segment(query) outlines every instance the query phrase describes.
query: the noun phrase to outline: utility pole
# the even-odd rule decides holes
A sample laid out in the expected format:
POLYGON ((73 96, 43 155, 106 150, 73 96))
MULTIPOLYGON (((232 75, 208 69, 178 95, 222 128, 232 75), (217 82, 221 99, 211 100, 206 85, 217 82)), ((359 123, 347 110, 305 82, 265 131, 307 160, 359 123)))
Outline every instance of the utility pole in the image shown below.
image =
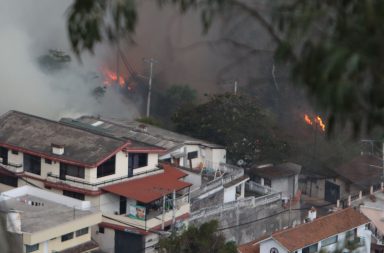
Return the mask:
POLYGON ((151 95, 152 83, 153 67, 155 63, 157 63, 159 62, 152 58, 148 59, 144 59, 144 62, 149 63, 150 67, 150 71, 148 84, 149 86, 148 90, 147 103, 146 113, 146 117, 149 117, 150 115, 150 105, 151 95))
POLYGON ((163 208, 162 212, 163 210, 162 215, 162 224, 161 228, 164 232, 164 228, 165 214, 165 202, 166 196, 164 193, 163 200, 163 208))
POLYGON ((234 94, 237 95, 238 82, 236 79, 234 82, 234 94))
POLYGON ((173 190, 173 205, 172 220, 172 233, 176 232, 175 231, 175 215, 176 215, 175 211, 176 203, 176 192, 177 191, 173 190))

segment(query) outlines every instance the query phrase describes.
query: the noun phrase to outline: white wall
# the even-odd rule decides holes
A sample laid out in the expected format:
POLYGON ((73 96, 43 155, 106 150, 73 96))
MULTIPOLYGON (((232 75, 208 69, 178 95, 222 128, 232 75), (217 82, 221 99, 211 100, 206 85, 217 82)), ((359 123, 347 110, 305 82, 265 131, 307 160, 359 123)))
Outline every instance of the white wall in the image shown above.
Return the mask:
POLYGON ((116 154, 115 165, 115 174, 98 178, 97 177, 97 168, 85 169, 90 171, 86 171, 86 180, 91 183, 97 183, 117 178, 124 177, 128 176, 128 158, 126 154, 121 151, 116 154))
POLYGON ((93 226, 92 229, 92 239, 94 239, 99 245, 101 250, 105 252, 112 253, 114 252, 115 236, 115 231, 112 229, 108 228, 104 228, 104 233, 98 233, 99 227, 97 226, 93 226))
POLYGON ((234 187, 224 188, 224 203, 231 202, 231 201, 235 201, 236 199, 236 186, 232 186, 234 187))
POLYGON ((269 253, 272 248, 277 248, 279 253, 288 253, 288 251, 284 248, 279 245, 276 241, 271 238, 261 242, 260 245, 260 253, 269 253))
POLYGON ((105 193, 101 195, 100 196, 100 209, 103 213, 108 214, 113 214, 116 212, 120 213, 119 212, 120 206, 120 197, 111 193, 105 193))

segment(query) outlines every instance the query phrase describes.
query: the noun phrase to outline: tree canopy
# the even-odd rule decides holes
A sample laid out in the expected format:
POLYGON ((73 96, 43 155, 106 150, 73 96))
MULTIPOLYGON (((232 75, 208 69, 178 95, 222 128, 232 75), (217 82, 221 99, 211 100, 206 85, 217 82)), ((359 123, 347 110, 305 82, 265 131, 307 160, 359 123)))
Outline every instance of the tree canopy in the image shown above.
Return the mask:
POLYGON ((212 220, 199 226, 200 227, 191 226, 179 236, 173 236, 166 238, 160 240, 160 252, 165 253, 197 253, 195 252, 204 253, 236 253, 237 251, 236 245, 232 242, 225 242, 225 238, 221 233, 217 232, 218 227, 218 223, 216 220, 212 220))
MULTIPOLYGON (((277 1, 268 4, 268 11, 260 7, 259 1, 227 0, 158 0, 159 4, 173 4, 179 6, 181 11, 186 11, 192 8, 201 10, 201 16, 204 27, 208 28, 215 16, 224 13, 231 15, 238 15, 243 13, 252 17, 269 33, 276 45, 276 57, 290 62, 293 77, 296 82, 306 87, 315 100, 329 115, 328 128, 331 132, 335 122, 343 124, 352 123, 355 134, 362 129, 369 130, 375 126, 384 124, 384 99, 381 95, 384 88, 384 78, 382 74, 381 60, 384 49, 382 42, 384 34, 382 26, 384 15, 384 2, 379 0, 327 1, 315 0, 277 1)), ((137 19, 137 12, 134 0, 115 1, 105 0, 74 0, 73 4, 68 11, 68 28, 71 44, 74 52, 78 54, 83 50, 93 50, 95 44, 103 40, 113 41, 119 36, 128 36, 133 34, 137 19)))
POLYGON ((228 154, 227 160, 237 164, 242 159, 244 165, 256 162, 265 162, 282 160, 288 151, 288 145, 276 137, 275 124, 273 117, 269 112, 260 108, 257 104, 255 100, 248 96, 242 95, 236 95, 229 93, 225 93, 227 94, 210 96, 207 102, 198 105, 194 107, 189 107, 183 108, 176 112, 173 119, 177 131, 189 135, 223 145, 227 148, 228 154))

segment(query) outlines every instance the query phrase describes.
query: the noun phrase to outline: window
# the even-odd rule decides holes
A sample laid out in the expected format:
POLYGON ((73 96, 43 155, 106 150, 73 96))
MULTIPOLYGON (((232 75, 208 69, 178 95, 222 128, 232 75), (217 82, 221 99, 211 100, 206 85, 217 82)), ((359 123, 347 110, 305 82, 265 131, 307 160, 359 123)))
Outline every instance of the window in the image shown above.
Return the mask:
POLYGON ((33 245, 26 245, 26 253, 34 252, 35 251, 39 250, 39 244, 35 244, 33 245))
POLYGON ((76 237, 82 236, 83 235, 88 234, 88 227, 81 229, 76 231, 76 237))
POLYGON ((81 193, 74 192, 65 190, 63 190, 63 195, 69 197, 77 199, 84 201, 85 199, 85 195, 81 193))
POLYGON ((61 240, 62 242, 73 239, 74 233, 72 232, 61 236, 61 240))
POLYGON ((198 157, 198 151, 194 151, 192 152, 188 152, 187 157, 188 160, 190 160, 198 157))
POLYGON ((97 168, 97 178, 103 177, 106 176, 115 174, 115 156, 112 157, 99 166, 97 168))
POLYGON ((31 173, 39 175, 41 174, 41 158, 37 156, 26 154, 24 153, 23 161, 24 165, 24 170, 31 173))
POLYGON ((52 160, 48 159, 44 159, 46 164, 52 164, 52 160))
POLYGON ((104 227, 99 226, 98 232, 104 234, 104 227))
POLYGON ((321 242, 321 247, 323 247, 336 243, 338 239, 338 236, 337 235, 326 239, 321 242))
POLYGON ((267 178, 264 178, 264 184, 265 186, 272 187, 271 180, 267 178))
POLYGON ((148 164, 148 154, 146 153, 129 153, 129 168, 135 169, 147 166, 148 164))
POLYGON ((66 175, 74 177, 83 178, 85 177, 84 168, 82 167, 77 166, 63 163, 60 163, 60 170, 63 175, 66 175))
POLYGON ((15 150, 11 150, 11 153, 15 155, 18 155, 19 152, 15 150))
POLYGON ((303 248, 302 253, 314 253, 318 251, 318 244, 316 244, 318 243, 314 244, 305 248, 303 248))
POLYGON ((17 181, 18 181, 16 177, 6 176, 0 175, 0 183, 10 186, 15 187, 17 187, 17 181))

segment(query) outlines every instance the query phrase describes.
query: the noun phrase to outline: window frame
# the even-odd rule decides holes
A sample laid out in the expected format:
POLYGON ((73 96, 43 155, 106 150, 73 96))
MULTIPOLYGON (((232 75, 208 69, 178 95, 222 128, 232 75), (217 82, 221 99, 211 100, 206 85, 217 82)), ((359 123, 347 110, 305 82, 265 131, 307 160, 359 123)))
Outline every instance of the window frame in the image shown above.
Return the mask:
POLYGON ((64 190, 63 191, 63 196, 65 196, 73 198, 84 201, 85 199, 85 194, 72 191, 64 190))
POLYGON ((321 247, 326 247, 330 245, 334 244, 338 242, 338 235, 336 235, 325 239, 321 241, 321 247))
POLYGON ((41 160, 42 158, 38 156, 32 155, 25 153, 23 153, 23 165, 24 171, 38 175, 41 175, 41 160), (28 166, 25 165, 27 164, 28 166))
POLYGON ((147 153, 129 153, 128 156, 129 164, 129 168, 133 169, 133 170, 141 168, 148 166, 149 156, 149 154, 147 153))
POLYGON ((105 177, 108 176, 116 174, 116 155, 114 155, 106 161, 97 167, 97 178, 105 177))
POLYGON ((35 251, 39 250, 39 243, 32 245, 26 245, 26 253, 34 252, 35 251))
POLYGON ((78 237, 85 235, 89 233, 89 227, 85 227, 85 228, 80 229, 75 232, 77 238, 78 237))
POLYGON ((65 172, 65 176, 69 176, 84 179, 85 177, 85 168, 83 167, 78 166, 65 163, 60 163, 60 170, 64 170, 65 172))

